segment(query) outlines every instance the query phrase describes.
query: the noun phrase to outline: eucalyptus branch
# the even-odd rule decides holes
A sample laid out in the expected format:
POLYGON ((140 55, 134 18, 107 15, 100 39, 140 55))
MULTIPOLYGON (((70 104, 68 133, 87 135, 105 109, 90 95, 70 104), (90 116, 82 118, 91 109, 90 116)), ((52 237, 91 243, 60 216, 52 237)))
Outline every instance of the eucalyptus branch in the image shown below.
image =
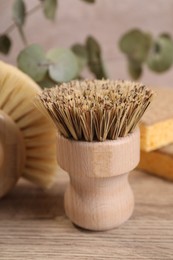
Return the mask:
MULTIPOLYGON (((41 4, 38 4, 34 6, 34 7, 27 11, 25 15, 28 16, 32 15, 34 13, 40 9, 41 8, 41 4)), ((15 22, 11 23, 7 28, 7 30, 6 28, 3 34, 8 34, 12 32, 16 27, 17 29, 17 26, 15 22)))

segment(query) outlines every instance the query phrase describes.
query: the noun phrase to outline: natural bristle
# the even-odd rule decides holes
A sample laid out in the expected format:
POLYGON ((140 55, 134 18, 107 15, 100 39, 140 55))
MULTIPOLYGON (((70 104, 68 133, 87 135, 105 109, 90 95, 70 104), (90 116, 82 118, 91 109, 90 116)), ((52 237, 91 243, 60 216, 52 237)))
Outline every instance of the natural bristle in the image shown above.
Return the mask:
MULTIPOLYGON (((55 142, 56 138, 56 134, 55 129, 51 127, 50 123, 45 116, 41 114, 35 106, 33 101, 36 95, 42 91, 39 86, 26 75, 16 68, 1 61, 0 62, 0 109, 10 117, 19 129, 21 133, 24 142, 25 150, 25 162, 23 171, 19 173, 23 177, 28 179, 44 187, 48 187, 53 182, 57 172, 56 150, 56 146, 55 142), (47 167, 45 166, 47 163, 47 167)), ((12 178, 14 173, 11 173, 12 178)), ((15 160, 15 157, 12 159, 15 160)))
POLYGON ((150 103, 153 95, 153 92, 145 86, 139 83, 127 81, 99 80, 85 80, 83 81, 72 81, 68 83, 64 83, 51 89, 46 89, 39 95, 39 99, 43 108, 47 111, 57 127, 60 133, 67 138, 71 138, 77 140, 93 141, 94 140, 103 141, 107 139, 115 140, 116 138, 126 136, 133 131, 145 111, 150 103))

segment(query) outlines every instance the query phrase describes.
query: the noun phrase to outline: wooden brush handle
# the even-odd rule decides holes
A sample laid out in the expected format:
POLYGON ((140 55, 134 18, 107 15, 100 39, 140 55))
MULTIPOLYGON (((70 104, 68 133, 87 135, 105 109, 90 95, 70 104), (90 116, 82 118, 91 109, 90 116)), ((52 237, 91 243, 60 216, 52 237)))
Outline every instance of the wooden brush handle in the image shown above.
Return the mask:
POLYGON ((114 141, 96 142, 83 142, 70 140, 58 135, 57 148, 57 159, 60 166, 70 174, 70 183, 65 194, 65 210, 67 215, 71 220, 72 222, 81 227, 92 230, 105 230, 118 226, 129 218, 133 211, 134 201, 132 190, 128 182, 128 172, 135 168, 139 161, 140 149, 139 131, 138 128, 135 132, 124 138, 120 138, 114 141))
POLYGON ((134 205, 134 199, 132 191, 128 182, 128 173, 122 175, 113 177, 105 178, 90 178, 86 177, 80 178, 76 177, 71 177, 71 182, 69 185, 65 194, 65 210, 67 215, 71 220, 75 224, 86 229, 99 231, 100 230, 105 230, 113 228, 120 225, 130 217, 133 211, 134 205))
POLYGON ((1 110, 0 111, 0 197, 4 196, 16 183, 20 176, 22 172, 24 166, 25 156, 25 152, 23 139, 21 135, 21 133, 17 126, 9 116, 1 110))

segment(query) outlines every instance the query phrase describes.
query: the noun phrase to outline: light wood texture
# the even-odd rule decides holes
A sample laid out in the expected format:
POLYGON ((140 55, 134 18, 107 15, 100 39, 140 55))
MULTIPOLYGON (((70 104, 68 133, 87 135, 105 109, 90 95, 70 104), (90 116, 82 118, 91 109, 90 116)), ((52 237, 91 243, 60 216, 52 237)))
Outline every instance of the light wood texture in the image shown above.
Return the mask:
POLYGON ((123 225, 116 229, 104 232, 89 232, 75 227, 65 215, 63 204, 63 195, 69 181, 67 175, 58 175, 58 179, 56 183, 50 191, 44 191, 28 183, 21 180, 12 192, 0 201, 0 259, 3 260, 89 260, 103 260, 107 259, 116 260, 144 259, 153 260, 173 260, 173 207, 172 203, 173 193, 173 184, 163 180, 141 172, 136 171, 130 174, 130 183, 134 192, 136 202, 134 212, 131 218, 123 225))
POLYGON ((21 175, 22 171, 24 167, 25 159, 25 151, 23 138, 20 131, 17 126, 7 114, 5 114, 1 109, 0 111, 0 165, 0 197, 4 196, 5 194, 11 190, 18 180, 21 175))
POLYGON ((128 181, 128 172, 135 168, 139 162, 139 154, 140 146, 139 129, 136 129, 134 132, 126 137, 120 138, 117 140, 110 140, 103 142, 85 142, 70 140, 60 135, 57 138, 57 159, 58 163, 63 169, 69 173, 70 177, 70 182, 65 194, 65 210, 67 215, 71 220, 72 222, 81 227, 92 230, 107 230, 118 226, 127 220, 132 213, 134 205, 134 200, 132 191, 128 181))

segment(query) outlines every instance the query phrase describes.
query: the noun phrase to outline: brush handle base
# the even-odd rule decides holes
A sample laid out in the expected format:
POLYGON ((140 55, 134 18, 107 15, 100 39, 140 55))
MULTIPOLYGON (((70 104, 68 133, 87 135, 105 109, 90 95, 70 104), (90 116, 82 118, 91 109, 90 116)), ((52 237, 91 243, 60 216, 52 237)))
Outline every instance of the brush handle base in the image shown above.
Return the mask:
POLYGON ((7 194, 15 185, 19 178, 24 167, 25 157, 24 141, 20 131, 16 124, 13 121, 6 113, 1 110, 0 111, 0 198, 7 194))
POLYGON ((64 200, 65 210, 66 214, 73 223, 85 229, 91 230, 100 231, 111 229, 117 227, 127 220, 128 220, 131 215, 133 211, 134 205, 134 198, 133 193, 130 186, 128 182, 128 174, 123 174, 123 175, 107 178, 75 178, 71 177, 71 181, 67 188, 65 193, 64 200))
POLYGON ((64 204, 66 213, 73 223, 83 228, 97 231, 110 229, 118 226, 128 219, 132 213, 134 205, 134 200, 132 191, 128 182, 128 172, 135 168, 139 162, 140 150, 140 144, 139 129, 126 137, 120 138, 117 140, 101 142, 86 142, 70 140, 58 135, 57 148, 57 159, 60 167, 70 174, 70 183, 65 194, 64 204))

